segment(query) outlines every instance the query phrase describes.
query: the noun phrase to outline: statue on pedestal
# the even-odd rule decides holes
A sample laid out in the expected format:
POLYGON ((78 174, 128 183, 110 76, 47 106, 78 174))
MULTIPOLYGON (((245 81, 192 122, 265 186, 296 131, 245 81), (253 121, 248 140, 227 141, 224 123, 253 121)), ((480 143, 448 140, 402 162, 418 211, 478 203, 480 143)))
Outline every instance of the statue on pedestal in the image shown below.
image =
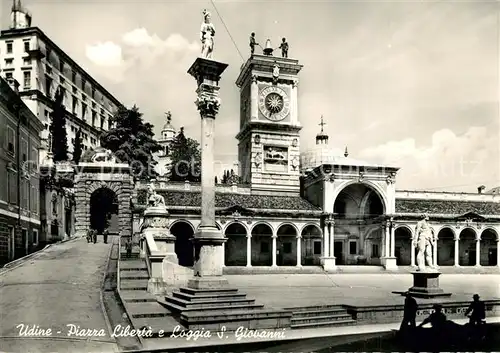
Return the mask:
POLYGON ((157 194, 155 189, 154 184, 150 184, 148 188, 148 206, 153 207, 165 207, 165 202, 164 197, 158 194, 157 194))
POLYGON ((417 260, 418 270, 422 271, 426 270, 426 264, 431 269, 436 269, 435 265, 433 262, 433 251, 436 251, 436 247, 437 243, 435 236, 434 230, 430 226, 428 222, 429 218, 427 214, 423 214, 421 220, 417 224, 415 234, 415 241, 413 245, 418 248, 417 260))
POLYGON ((204 17, 204 21, 201 25, 200 34, 200 39, 202 43, 201 58, 211 59, 212 57, 214 44, 215 26, 210 22, 211 16, 210 12, 205 9, 203 12, 204 17))

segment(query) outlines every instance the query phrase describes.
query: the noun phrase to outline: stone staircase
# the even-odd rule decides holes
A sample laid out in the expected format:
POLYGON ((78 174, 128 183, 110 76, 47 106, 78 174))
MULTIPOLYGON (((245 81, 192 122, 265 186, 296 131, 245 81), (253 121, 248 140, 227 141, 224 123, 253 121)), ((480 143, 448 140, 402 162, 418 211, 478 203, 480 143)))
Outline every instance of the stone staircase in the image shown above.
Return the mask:
POLYGON ((120 270, 120 297, 134 329, 140 329, 144 327, 150 327, 153 335, 152 337, 159 337, 160 330, 163 330, 164 335, 166 336, 173 332, 174 328, 178 325, 182 330, 183 328, 173 316, 173 312, 167 309, 158 302, 156 297, 147 292, 148 281, 149 277, 145 260, 139 258, 139 252, 135 248, 132 257, 127 258, 123 248, 121 253, 120 270))
POLYGON ((293 329, 300 329, 321 327, 330 326, 346 326, 355 325, 356 321, 353 318, 342 305, 323 305, 321 306, 313 306, 289 308, 284 309, 292 312, 291 327, 293 329))

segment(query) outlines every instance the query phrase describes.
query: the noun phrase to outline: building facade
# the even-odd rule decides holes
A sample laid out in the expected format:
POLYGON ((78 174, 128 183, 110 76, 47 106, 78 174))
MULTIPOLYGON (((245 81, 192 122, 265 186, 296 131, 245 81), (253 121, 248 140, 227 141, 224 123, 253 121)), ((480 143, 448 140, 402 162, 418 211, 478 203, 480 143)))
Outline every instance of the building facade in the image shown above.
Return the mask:
POLYGON ((0 265, 26 255, 45 243, 40 235, 40 185, 38 159, 38 151, 41 145, 40 134, 44 126, 24 103, 17 90, 19 84, 13 78, 8 81, 0 78, 0 128, 0 265))
POLYGON ((166 117, 166 121, 161 131, 160 136, 158 142, 162 148, 155 156, 157 163, 156 167, 156 171, 160 176, 170 178, 171 168, 170 147, 177 133, 175 129, 172 124, 172 114, 169 112, 165 113, 166 117))

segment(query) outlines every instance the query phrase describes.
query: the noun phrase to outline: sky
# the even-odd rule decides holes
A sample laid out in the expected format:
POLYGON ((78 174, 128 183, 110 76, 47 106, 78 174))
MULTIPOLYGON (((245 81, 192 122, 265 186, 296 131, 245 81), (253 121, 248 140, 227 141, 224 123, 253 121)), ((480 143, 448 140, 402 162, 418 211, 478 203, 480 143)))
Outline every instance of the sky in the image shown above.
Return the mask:
MULTIPOLYGON (((232 169, 237 159, 237 134, 239 127, 239 91, 235 84, 241 66, 249 57, 248 36, 253 31, 261 44, 269 37, 276 48, 281 37, 286 37, 290 46, 289 57, 296 59, 304 66, 300 73, 299 92, 299 119, 303 126, 301 133, 301 150, 305 151, 314 146, 321 115, 325 121, 331 147, 343 151, 346 145, 352 158, 401 168, 397 177, 396 189, 476 192, 478 186, 485 185, 487 189, 500 185, 499 99, 500 95, 499 70, 499 3, 492 1, 432 1, 346 1, 216 0, 212 1, 126 0, 23 0, 33 15, 33 25, 37 26, 128 107, 136 104, 159 133, 164 123, 164 112, 171 111, 174 127, 184 126, 187 136, 200 140, 200 118, 194 103, 196 82, 186 71, 200 52, 199 33, 203 8, 210 11, 216 29, 214 59, 230 64, 220 83, 221 108, 216 120, 216 157, 218 169, 232 169)), ((2 0, 2 25, 7 26, 11 0, 2 0)))

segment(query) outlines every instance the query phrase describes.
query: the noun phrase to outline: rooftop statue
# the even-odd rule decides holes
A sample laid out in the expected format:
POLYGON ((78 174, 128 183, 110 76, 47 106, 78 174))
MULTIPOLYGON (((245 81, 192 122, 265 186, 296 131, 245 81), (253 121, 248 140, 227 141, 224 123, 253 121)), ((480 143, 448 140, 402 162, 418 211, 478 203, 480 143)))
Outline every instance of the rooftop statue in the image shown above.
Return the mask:
POLYGON ((203 12, 204 19, 201 25, 200 34, 200 38, 202 45, 201 54, 201 58, 212 59, 212 55, 214 46, 214 41, 215 29, 214 25, 210 22, 211 18, 211 14, 205 9, 203 12))

